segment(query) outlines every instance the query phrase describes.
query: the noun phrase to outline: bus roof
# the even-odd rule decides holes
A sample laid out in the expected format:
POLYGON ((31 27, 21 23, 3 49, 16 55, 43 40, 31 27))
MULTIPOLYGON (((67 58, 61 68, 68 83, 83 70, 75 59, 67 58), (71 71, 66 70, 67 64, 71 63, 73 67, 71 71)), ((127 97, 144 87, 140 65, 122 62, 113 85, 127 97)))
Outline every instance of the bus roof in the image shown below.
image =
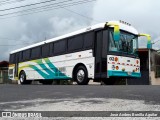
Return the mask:
MULTIPOLYGON (((45 41, 33 44, 26 47, 21 48, 10 52, 10 54, 11 54, 25 50, 32 48, 48 43, 59 40, 69 37, 83 33, 97 29, 101 29, 104 28, 107 22, 103 23, 102 23, 91 26, 88 27, 74 32, 72 32, 68 34, 67 34, 57 37, 47 40, 45 40, 45 41)), ((116 21, 110 21, 108 22, 113 22, 119 24, 121 30, 127 31, 136 35, 138 35, 138 34, 137 30, 133 27, 129 25, 121 23, 122 22, 116 21)), ((109 27, 113 27, 115 26, 111 26, 109 27)))

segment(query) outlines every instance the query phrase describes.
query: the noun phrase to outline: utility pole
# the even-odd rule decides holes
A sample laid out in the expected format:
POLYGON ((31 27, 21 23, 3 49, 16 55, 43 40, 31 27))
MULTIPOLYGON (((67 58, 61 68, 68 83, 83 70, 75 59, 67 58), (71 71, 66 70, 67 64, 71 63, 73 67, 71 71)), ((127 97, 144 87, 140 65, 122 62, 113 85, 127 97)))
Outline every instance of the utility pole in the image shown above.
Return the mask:
POLYGON ((148 55, 149 67, 149 78, 150 86, 152 84, 151 81, 151 49, 148 49, 148 55))

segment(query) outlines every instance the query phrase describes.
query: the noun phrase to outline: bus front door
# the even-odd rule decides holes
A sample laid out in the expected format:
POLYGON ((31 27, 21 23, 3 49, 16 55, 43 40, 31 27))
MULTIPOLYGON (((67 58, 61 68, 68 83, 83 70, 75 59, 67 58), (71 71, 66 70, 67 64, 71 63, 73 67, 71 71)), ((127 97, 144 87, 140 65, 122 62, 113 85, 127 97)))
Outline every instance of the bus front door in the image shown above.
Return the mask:
POLYGON ((101 70, 102 64, 101 66, 102 56, 102 31, 100 31, 96 33, 95 49, 95 79, 100 79, 101 77, 101 70))
POLYGON ((95 47, 95 79, 106 79, 107 77, 107 42, 108 34, 108 30, 103 30, 105 31, 101 31, 97 32, 96 36, 95 47))

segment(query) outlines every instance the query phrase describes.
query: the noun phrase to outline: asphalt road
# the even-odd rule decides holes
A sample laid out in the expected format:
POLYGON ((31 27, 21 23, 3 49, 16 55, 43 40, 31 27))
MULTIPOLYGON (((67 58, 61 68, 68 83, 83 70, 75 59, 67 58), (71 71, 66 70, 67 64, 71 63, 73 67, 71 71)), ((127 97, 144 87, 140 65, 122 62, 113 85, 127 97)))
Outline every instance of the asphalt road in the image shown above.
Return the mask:
MULTIPOLYGON (((0 103, 7 102, 21 101, 25 100, 44 99, 64 99, 68 98, 72 99, 81 98, 100 98, 111 99, 111 98, 115 99, 119 99, 138 100, 143 100, 147 104, 151 104, 160 105, 160 86, 112 86, 90 85, 86 86, 72 85, 2 85, 4 84, 0 85, 0 103)), ((5 109, 1 107, 0 107, 1 109, 5 109)))
POLYGON ((90 85, 86 86, 72 85, 0 85, 0 110, 3 111, 9 110, 16 111, 160 111, 160 86, 112 86, 90 85))

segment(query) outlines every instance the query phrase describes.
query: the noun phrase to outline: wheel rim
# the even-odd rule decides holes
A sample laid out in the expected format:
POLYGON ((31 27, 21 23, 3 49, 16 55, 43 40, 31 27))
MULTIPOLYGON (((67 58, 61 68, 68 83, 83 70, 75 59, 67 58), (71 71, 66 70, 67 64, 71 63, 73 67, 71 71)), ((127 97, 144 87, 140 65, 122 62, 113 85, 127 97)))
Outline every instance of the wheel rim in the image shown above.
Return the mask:
POLYGON ((83 70, 79 70, 77 73, 77 79, 80 83, 81 82, 83 81, 85 76, 85 72, 83 70))
POLYGON ((23 83, 24 81, 24 75, 21 75, 20 78, 20 82, 23 83))

